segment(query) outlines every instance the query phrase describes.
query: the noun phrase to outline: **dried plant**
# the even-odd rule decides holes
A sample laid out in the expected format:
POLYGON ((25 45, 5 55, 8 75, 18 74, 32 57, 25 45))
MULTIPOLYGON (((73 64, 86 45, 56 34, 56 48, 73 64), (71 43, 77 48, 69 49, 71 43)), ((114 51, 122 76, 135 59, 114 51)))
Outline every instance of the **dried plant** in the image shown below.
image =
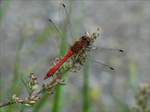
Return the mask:
POLYGON ((75 63, 69 63, 72 61, 67 61, 67 65, 66 62, 59 70, 56 74, 55 77, 52 78, 52 82, 51 80, 50 82, 46 84, 44 82, 41 86, 39 83, 37 79, 37 77, 34 73, 30 73, 29 78, 30 79, 26 82, 27 84, 27 86, 29 90, 28 93, 29 91, 29 96, 28 96, 24 98, 19 97, 15 94, 13 94, 9 101, 5 103, 0 104, 0 108, 3 107, 8 106, 14 104, 23 104, 27 106, 31 106, 35 104, 37 101, 41 99, 45 92, 50 95, 53 93, 53 90, 56 86, 61 85, 65 85, 65 83, 63 79, 62 78, 63 74, 64 74, 72 68, 73 68, 74 64, 75 63))
MULTIPOLYGON (((14 104, 23 104, 27 106, 31 106, 35 104, 38 100, 40 100, 43 95, 45 95, 42 93, 47 92, 48 94, 52 94, 53 92, 54 87, 59 86, 57 85, 62 85, 66 84, 64 82, 64 80, 62 80, 63 73, 52 80, 50 83, 46 84, 42 84, 42 86, 40 86, 37 80, 37 78, 35 74, 33 73, 31 73, 29 77, 30 77, 29 81, 27 82, 28 84, 28 86, 31 92, 28 94, 30 95, 24 98, 19 97, 15 94, 13 94, 10 100, 11 101, 9 101, 6 103, 0 104, 0 107, 3 107, 14 104)), ((64 71, 67 72, 67 71, 68 70, 64 71)))
POLYGON ((135 107, 132 108, 132 111, 135 112, 150 112, 150 105, 149 107, 150 103, 150 85, 146 84, 142 84, 139 88, 139 90, 136 96, 135 95, 136 103, 135 107))

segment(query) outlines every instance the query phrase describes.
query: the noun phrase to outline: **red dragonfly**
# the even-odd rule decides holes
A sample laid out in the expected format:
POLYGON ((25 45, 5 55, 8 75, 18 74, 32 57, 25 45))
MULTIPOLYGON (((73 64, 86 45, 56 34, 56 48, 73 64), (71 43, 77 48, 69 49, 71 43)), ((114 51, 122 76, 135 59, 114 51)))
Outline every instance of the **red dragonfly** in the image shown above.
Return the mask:
MULTIPOLYGON (((86 57, 86 55, 85 55, 88 50, 89 52, 92 48, 92 45, 97 37, 99 36, 99 33, 97 32, 90 35, 89 33, 87 33, 84 35, 69 48, 67 53, 66 54, 62 59, 58 60, 58 62, 51 68, 50 69, 44 78, 44 80, 54 75, 59 68, 69 59, 73 56, 76 57, 77 57, 78 55, 79 59, 83 59, 79 61, 78 59, 78 62, 76 58, 76 60, 77 62, 75 63, 80 63, 81 65, 86 61, 84 61, 86 57)), ((112 70, 114 70, 114 68, 109 66, 110 65, 105 64, 104 65, 108 67, 112 70)), ((123 50, 119 49, 114 49, 117 50, 120 52, 124 52, 123 50)), ((99 31, 99 29, 96 30, 99 31)), ((103 64, 102 62, 101 64, 103 64)))
MULTIPOLYGON (((87 56, 86 54, 87 52, 92 50, 94 47, 92 46, 94 42, 99 35, 99 33, 100 29, 98 28, 97 27, 97 32, 91 34, 87 33, 79 38, 79 40, 75 41, 73 45, 69 48, 66 54, 63 58, 58 60, 53 67, 51 67, 44 78, 44 80, 48 79, 49 78, 55 74, 65 62, 67 62, 70 58, 74 57, 74 59, 76 62, 77 63, 81 65, 84 64, 85 60, 87 56)), ((99 62, 101 64, 107 67, 109 67, 109 69, 114 70, 114 68, 106 64, 99 62)), ((52 23, 53 23, 53 24, 57 31, 59 31, 59 30, 56 26, 51 19, 48 20, 52 23)), ((123 50, 119 49, 114 49, 122 53, 123 52, 124 52, 123 50)), ((62 4, 64 8, 65 8, 64 4, 62 4)), ((112 48, 111 50, 113 50, 112 48)))
MULTIPOLYGON (((85 50, 90 47, 99 34, 97 32, 97 36, 96 33, 92 33, 94 34, 91 36, 87 33, 87 34, 83 36, 71 46, 66 55, 60 60, 54 65, 56 66, 54 66, 49 70, 47 74, 44 78, 45 79, 49 78, 49 77, 53 76, 54 73, 65 63, 68 59, 74 55, 79 55, 80 53, 80 57, 84 50, 85 50)), ((99 30, 98 28, 97 30, 99 30)))

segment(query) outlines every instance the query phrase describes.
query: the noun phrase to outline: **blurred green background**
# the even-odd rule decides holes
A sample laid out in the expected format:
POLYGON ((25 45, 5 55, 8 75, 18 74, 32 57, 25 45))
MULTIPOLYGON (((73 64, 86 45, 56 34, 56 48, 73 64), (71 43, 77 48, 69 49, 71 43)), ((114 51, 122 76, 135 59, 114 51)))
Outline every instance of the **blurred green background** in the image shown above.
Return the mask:
POLYGON ((26 90, 22 81, 30 72, 34 72, 39 77, 39 81, 42 82, 45 75, 51 64, 51 59, 56 56, 63 56, 66 52, 66 50, 70 45, 87 31, 91 32, 91 33, 95 31, 97 27, 101 27, 103 32, 101 38, 98 38, 95 44, 96 46, 100 46, 108 48, 118 48, 125 49, 125 55, 119 55, 115 52, 104 51, 100 52, 100 50, 95 57, 91 56, 85 66, 77 73, 65 73, 66 85, 60 88, 58 87, 52 96, 44 98, 33 107, 28 107, 20 105, 14 105, 4 108, 0 108, 0 112, 129 112, 129 109, 135 104, 134 97, 136 89, 140 83, 150 83, 150 62, 149 64, 150 54, 149 50, 150 46, 150 13, 149 15, 150 7, 150 2, 146 0, 140 1, 126 0, 128 1, 118 0, 106 1, 102 0, 98 1, 98 0, 69 1, 49 0, 0 0, 0 102, 5 102, 11 97, 13 93, 23 97, 27 95, 26 90), (100 60, 116 68, 115 72, 105 70, 97 65, 95 67, 90 59, 100 60), (57 26, 63 33, 61 34, 55 29, 53 25, 48 22, 49 17, 55 22, 57 26), (66 6, 66 10, 59 4, 63 2, 66 6))

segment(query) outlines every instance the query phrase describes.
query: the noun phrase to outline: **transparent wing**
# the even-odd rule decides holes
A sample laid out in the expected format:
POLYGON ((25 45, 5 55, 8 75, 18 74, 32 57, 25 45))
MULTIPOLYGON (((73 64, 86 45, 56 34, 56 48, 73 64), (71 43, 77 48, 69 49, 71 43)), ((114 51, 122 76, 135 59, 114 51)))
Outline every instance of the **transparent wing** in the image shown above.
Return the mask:
MULTIPOLYGON (((60 24, 56 24, 56 21, 51 18, 53 17, 49 17, 48 19, 50 27, 51 25, 55 30, 56 32, 58 37, 61 38, 67 37, 66 38, 70 35, 67 34, 70 33, 71 37, 73 37, 71 28, 70 13, 70 9, 71 11, 70 7, 66 6, 65 2, 63 1, 61 1, 59 5, 59 18, 64 18, 60 20, 63 20, 58 23, 60 24)), ((66 43, 67 48, 71 47, 70 46, 70 44, 67 40, 66 43)))
POLYGON ((115 72, 117 69, 117 65, 113 65, 109 64, 112 57, 121 58, 125 55, 125 51, 122 49, 110 48, 100 47, 92 46, 90 53, 89 53, 91 58, 92 68, 93 70, 98 72, 99 70, 99 72, 103 71, 110 72, 115 72))
POLYGON ((118 59, 122 59, 126 53, 125 52, 123 49, 114 48, 110 48, 98 47, 93 47, 90 52, 91 52, 91 57, 96 60, 102 60, 102 62, 106 63, 110 63, 111 58, 112 59, 116 59, 114 58, 118 59))
POLYGON ((114 65, 106 64, 108 63, 98 60, 96 60, 92 58, 90 60, 91 63, 92 71, 101 72, 103 71, 112 73, 116 71, 116 69, 114 65))
POLYGON ((118 56, 122 56, 126 54, 125 50, 123 49, 116 48, 112 48, 102 47, 92 46, 91 50, 91 54, 94 55, 104 55, 102 54, 106 55, 105 54, 110 56, 113 55, 118 56))

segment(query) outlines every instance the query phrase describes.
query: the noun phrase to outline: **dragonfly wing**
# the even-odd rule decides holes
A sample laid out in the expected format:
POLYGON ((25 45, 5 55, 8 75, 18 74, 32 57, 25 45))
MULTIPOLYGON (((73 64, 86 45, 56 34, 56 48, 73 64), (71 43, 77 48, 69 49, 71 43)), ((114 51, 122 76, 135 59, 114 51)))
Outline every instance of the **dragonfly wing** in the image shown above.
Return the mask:
POLYGON ((112 65, 107 64, 101 61, 93 60, 91 60, 92 66, 92 70, 99 72, 103 71, 112 73, 116 71, 116 68, 112 65))
POLYGON ((117 68, 118 64, 117 66, 115 65, 106 64, 111 62, 108 61, 111 59, 111 56, 119 57, 124 55, 125 54, 124 50, 120 49, 108 48, 100 47, 96 47, 94 46, 89 54, 90 54, 91 60, 92 66, 93 64, 93 69, 97 71, 98 69, 99 73, 101 71, 111 72, 115 72, 117 68))
POLYGON ((125 51, 126 50, 116 48, 112 48, 102 47, 92 46, 91 50, 91 54, 94 55, 105 55, 112 56, 110 55, 118 56, 122 56, 126 54, 125 51))

